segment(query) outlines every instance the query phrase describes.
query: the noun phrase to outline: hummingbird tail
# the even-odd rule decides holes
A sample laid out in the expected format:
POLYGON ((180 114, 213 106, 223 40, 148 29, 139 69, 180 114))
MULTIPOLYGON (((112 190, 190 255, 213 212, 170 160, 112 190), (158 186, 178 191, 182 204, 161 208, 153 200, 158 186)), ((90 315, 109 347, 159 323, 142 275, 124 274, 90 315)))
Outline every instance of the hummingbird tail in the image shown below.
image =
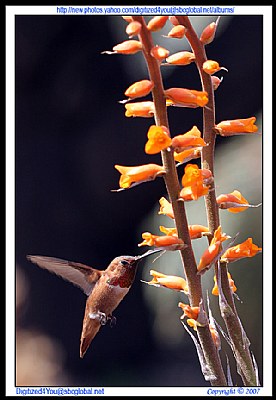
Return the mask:
POLYGON ((87 324, 85 324, 81 337, 80 350, 80 358, 83 358, 91 343, 94 338, 98 332, 101 326, 100 322, 99 321, 94 319, 90 319, 87 324))
POLYGON ((86 352, 89 347, 91 342, 90 338, 83 338, 81 339, 80 352, 80 358, 83 358, 86 352))

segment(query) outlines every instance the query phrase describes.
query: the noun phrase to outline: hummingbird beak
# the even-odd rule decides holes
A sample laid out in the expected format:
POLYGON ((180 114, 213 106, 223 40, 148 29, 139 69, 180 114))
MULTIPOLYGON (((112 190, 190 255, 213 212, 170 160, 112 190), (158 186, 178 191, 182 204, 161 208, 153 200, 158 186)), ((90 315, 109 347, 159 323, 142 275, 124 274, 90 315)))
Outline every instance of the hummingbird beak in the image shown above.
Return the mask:
POLYGON ((136 259, 137 261, 152 254, 162 251, 164 251, 164 249, 160 249, 156 248, 156 249, 149 250, 141 255, 135 257, 135 261, 136 259))

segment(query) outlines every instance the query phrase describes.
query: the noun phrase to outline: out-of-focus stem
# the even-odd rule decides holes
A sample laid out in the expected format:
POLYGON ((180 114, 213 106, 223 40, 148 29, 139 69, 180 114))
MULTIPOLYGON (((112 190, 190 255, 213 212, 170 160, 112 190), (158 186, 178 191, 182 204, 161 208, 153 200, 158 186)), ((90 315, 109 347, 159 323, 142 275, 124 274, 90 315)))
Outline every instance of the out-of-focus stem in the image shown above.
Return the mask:
MULTIPOLYGON (((201 278, 197 273, 197 267, 191 243, 185 209, 184 203, 179 201, 180 186, 172 150, 163 150, 162 155, 163 165, 166 173, 164 178, 169 197, 172 204, 178 237, 182 239, 187 246, 184 250, 180 251, 189 290, 190 305, 194 306, 198 306, 202 298, 201 278)), ((148 30, 143 17, 137 16, 133 16, 133 20, 140 22, 142 26, 139 36, 139 38, 143 46, 143 53, 146 61, 150 79, 155 84, 152 93, 155 109, 155 119, 156 125, 161 125, 165 126, 169 129, 166 104, 162 79, 160 68, 160 64, 155 58, 151 56, 150 52, 154 45, 151 34, 148 30)), ((211 336, 209 327, 205 326, 198 329, 198 334, 205 360, 212 378, 210 381, 212 385, 219 386, 225 386, 227 383, 218 353, 211 336)))

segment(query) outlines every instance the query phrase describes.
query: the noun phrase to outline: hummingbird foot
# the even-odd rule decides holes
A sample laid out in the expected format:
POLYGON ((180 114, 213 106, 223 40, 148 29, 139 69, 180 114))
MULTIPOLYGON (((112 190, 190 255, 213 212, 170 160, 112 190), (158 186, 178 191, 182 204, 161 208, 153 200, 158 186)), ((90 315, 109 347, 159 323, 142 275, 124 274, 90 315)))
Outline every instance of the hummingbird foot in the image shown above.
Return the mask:
POLYGON ((110 326, 111 328, 115 326, 116 324, 116 317, 111 315, 108 317, 108 319, 110 322, 110 326))
POLYGON ((106 325, 107 322, 109 318, 107 317, 105 313, 99 311, 96 313, 89 313, 89 315, 90 319, 94 319, 99 321, 101 325, 106 325))

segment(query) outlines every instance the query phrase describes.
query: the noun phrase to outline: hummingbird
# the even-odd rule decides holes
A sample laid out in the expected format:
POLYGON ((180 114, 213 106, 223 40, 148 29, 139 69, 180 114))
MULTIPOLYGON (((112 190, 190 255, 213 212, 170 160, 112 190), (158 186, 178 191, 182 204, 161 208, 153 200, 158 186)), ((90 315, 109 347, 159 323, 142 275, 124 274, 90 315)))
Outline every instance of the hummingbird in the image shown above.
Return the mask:
POLYGON ((138 264, 141 259, 160 250, 158 249, 150 250, 143 254, 138 256, 121 256, 114 258, 105 270, 99 270, 81 263, 46 256, 28 255, 27 259, 42 268, 57 275, 79 287, 87 296, 80 343, 80 358, 83 358, 92 341, 102 326, 110 322, 110 326, 114 326, 117 318, 112 315, 113 312, 129 291, 134 281, 138 264))

